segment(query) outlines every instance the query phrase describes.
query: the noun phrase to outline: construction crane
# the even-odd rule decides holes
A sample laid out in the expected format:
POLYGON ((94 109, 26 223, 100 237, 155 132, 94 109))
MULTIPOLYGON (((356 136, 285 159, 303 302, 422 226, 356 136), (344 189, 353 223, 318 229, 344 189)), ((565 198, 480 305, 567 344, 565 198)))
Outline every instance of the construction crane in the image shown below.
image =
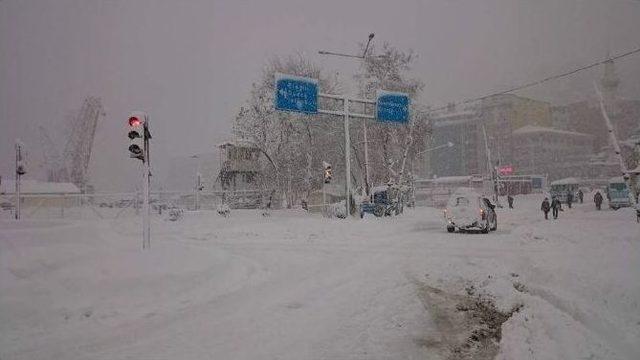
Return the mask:
POLYGON ((82 106, 78 114, 72 121, 69 135, 64 152, 64 157, 69 175, 69 180, 81 189, 81 191, 85 191, 88 181, 87 175, 97 123, 100 116, 106 116, 100 98, 94 97, 88 97, 84 101, 82 106))
POLYGON ((47 177, 48 181, 57 182, 72 182, 83 192, 86 190, 88 182, 88 170, 97 123, 100 117, 106 115, 103 108, 100 98, 94 97, 87 97, 77 115, 71 119, 67 136, 65 148, 62 156, 49 135, 48 131, 43 127, 39 126, 40 137, 44 154, 44 161, 47 171, 47 177))

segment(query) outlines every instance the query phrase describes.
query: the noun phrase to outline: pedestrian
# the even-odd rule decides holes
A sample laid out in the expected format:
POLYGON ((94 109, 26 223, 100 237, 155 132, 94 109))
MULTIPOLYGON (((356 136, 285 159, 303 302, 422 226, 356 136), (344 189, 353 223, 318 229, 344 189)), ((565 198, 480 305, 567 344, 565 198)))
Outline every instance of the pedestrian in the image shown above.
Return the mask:
POLYGON ((508 205, 510 209, 513 209, 513 204, 514 200, 513 196, 509 194, 507 198, 508 202, 508 205))
POLYGON ((636 219, 639 224, 640 222, 640 202, 636 202, 635 208, 636 212, 637 219, 636 217, 636 219))
POLYGON ((569 209, 573 208, 572 207, 573 197, 573 193, 570 189, 567 193, 567 204, 569 209))
POLYGON ((563 210, 562 209, 561 203, 558 198, 554 197, 552 198, 551 207, 554 220, 558 218, 558 212, 563 210))
POLYGON ((582 190, 582 189, 579 189, 577 194, 578 196, 579 201, 582 205, 583 201, 584 194, 582 190))
POLYGON ((594 200, 597 210, 601 210, 601 206, 603 199, 603 198, 600 192, 598 190, 594 196, 594 200))
POLYGON ((545 197, 541 205, 541 210, 543 211, 545 218, 545 220, 548 220, 548 213, 550 210, 550 204, 548 198, 545 197))

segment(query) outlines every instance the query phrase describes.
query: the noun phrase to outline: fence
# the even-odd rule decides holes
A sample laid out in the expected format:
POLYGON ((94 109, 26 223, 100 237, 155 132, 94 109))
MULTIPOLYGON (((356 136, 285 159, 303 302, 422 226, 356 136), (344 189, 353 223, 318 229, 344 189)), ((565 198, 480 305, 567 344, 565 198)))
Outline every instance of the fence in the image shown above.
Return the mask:
MULTIPOLYGON (((142 193, 95 193, 91 194, 21 194, 21 218, 28 219, 113 219, 123 216, 134 216, 140 214, 142 207, 142 193)), ((241 191, 227 191, 201 192, 197 194, 193 192, 152 192, 150 202, 152 212, 163 214, 169 208, 176 207, 188 210, 216 210, 220 204, 226 204, 235 209, 247 209, 263 207, 272 197, 272 208, 279 203, 274 199, 272 191, 243 190, 241 191)), ((15 209, 15 194, 1 194, 0 199, 0 218, 13 218, 15 209)))

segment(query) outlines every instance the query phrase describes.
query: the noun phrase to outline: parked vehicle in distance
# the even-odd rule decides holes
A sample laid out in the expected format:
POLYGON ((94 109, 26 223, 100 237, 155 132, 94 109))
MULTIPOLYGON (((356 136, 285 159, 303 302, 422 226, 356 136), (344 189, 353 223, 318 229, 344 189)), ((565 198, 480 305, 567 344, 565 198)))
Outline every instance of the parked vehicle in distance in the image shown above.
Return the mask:
POLYGON ((372 213, 377 217, 396 215, 402 214, 404 209, 405 194, 406 190, 403 187, 392 185, 375 186, 372 190, 372 202, 368 201, 363 202, 360 206, 360 217, 363 218, 365 213, 372 213))
POLYGON ((616 210, 622 207, 628 207, 632 205, 630 197, 630 190, 625 180, 621 177, 614 177, 609 180, 607 187, 607 196, 609 200, 609 207, 616 210))
POLYGON ((469 231, 476 230, 485 233, 497 229, 497 216, 495 210, 495 205, 491 203, 489 199, 481 195, 473 189, 469 188, 458 188, 450 197, 445 210, 444 215, 446 222, 446 227, 448 232, 454 232, 456 229, 462 231, 469 231))
POLYGON ((552 198, 554 197, 558 199, 561 203, 567 203, 567 194, 571 191, 575 203, 578 200, 577 193, 580 188, 580 184, 579 179, 571 177, 554 181, 550 183, 550 194, 552 198))

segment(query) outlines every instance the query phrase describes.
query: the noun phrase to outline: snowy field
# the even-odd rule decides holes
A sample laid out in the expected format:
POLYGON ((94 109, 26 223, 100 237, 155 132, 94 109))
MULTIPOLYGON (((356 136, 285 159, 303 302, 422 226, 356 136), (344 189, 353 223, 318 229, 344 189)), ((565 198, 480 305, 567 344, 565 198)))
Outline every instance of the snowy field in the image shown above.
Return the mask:
POLYGON ((255 211, 235 211, 226 219, 211 211, 189 212, 177 223, 154 218, 151 251, 141 251, 140 218, 130 217, 106 220, 0 220, 0 360, 26 359, 465 359, 640 359, 640 228, 631 209, 597 211, 591 202, 563 211, 559 220, 544 220, 539 209, 541 196, 516 197, 516 210, 498 209, 498 231, 488 234, 447 234, 440 210, 429 208, 408 209, 400 218, 325 219, 298 211, 274 211, 268 218, 255 211))

